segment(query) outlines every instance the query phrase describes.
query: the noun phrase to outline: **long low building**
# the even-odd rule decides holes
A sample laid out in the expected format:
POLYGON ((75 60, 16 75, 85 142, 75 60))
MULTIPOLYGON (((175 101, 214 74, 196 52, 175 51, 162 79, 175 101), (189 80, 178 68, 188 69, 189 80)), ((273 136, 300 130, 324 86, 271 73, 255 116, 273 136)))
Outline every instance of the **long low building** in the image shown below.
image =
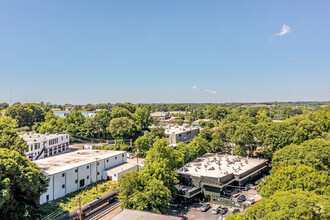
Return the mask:
POLYGON ((180 176, 181 185, 177 186, 182 196, 186 198, 190 198, 200 193, 202 193, 207 199, 218 200, 221 196, 222 191, 229 187, 235 186, 239 187, 254 179, 267 169, 267 160, 263 159, 226 155, 208 153, 181 167, 177 172, 180 176))
POLYGON ((40 196, 40 204, 57 199, 65 195, 78 190, 94 182, 102 180, 110 179, 107 172, 113 168, 123 165, 122 169, 114 170, 113 169, 111 178, 117 176, 116 180, 122 176, 125 172, 133 170, 138 170, 138 165, 132 165, 127 167, 127 151, 115 151, 93 150, 80 150, 69 153, 63 154, 34 161, 39 168, 49 177, 49 186, 46 192, 40 196))
POLYGON ((45 134, 32 133, 28 134, 24 134, 20 136, 20 137, 27 142, 28 148, 26 152, 25 151, 25 156, 30 160, 35 160, 54 155, 66 150, 69 148, 69 143, 70 141, 69 134, 45 134))

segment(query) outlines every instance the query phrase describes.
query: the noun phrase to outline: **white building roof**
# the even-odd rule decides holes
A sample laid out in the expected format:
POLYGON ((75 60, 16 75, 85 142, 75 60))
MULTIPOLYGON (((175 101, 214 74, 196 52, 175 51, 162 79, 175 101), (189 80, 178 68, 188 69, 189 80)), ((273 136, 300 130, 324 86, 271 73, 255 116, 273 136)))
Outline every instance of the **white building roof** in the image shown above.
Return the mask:
POLYGON ((177 126, 168 126, 166 127, 165 128, 165 134, 178 134, 183 133, 188 131, 197 130, 200 128, 193 127, 177 126))
POLYGON ((121 164, 107 170, 105 171, 108 173, 120 173, 130 169, 134 167, 135 167, 139 166, 137 164, 133 164, 129 163, 126 162, 126 163, 121 164))
POLYGON ((95 158, 99 158, 96 160, 100 160, 125 153, 127 152, 123 151, 117 151, 95 150, 79 150, 72 152, 63 154, 42 159, 41 159, 34 161, 39 168, 47 174, 50 175, 68 170, 77 167, 94 162, 95 162, 95 158))
POLYGON ((65 136, 70 135, 68 134, 42 134, 35 133, 31 134, 24 134, 19 136, 24 139, 27 143, 27 144, 31 144, 36 143, 53 139, 61 137, 64 137, 65 140, 65 136))
POLYGON ((149 114, 151 115, 149 116, 154 117, 162 117, 170 115, 167 113, 169 112, 154 112, 149 114))
POLYGON ((239 175, 260 165, 268 161, 264 159, 259 159, 229 155, 224 155, 208 153, 204 155, 185 165, 178 170, 178 173, 191 175, 194 176, 203 176, 220 178, 226 176, 230 174, 239 175))

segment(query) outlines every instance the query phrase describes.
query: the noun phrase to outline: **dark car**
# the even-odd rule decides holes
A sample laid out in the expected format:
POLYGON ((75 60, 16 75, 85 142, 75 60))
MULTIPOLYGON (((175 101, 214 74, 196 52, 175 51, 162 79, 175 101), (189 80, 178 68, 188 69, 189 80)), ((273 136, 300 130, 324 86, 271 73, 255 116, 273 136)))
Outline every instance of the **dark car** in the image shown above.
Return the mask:
POLYGON ((232 214, 235 214, 240 212, 240 210, 238 209, 234 209, 232 212, 232 214))
POLYGON ((204 203, 200 208, 200 210, 203 212, 205 212, 210 208, 210 204, 204 203))
POLYGON ((246 197, 244 195, 240 195, 237 199, 237 202, 243 203, 242 202, 246 201, 246 197))
POLYGON ((228 208, 224 207, 220 208, 219 214, 220 213, 222 215, 226 214, 228 212, 228 208))

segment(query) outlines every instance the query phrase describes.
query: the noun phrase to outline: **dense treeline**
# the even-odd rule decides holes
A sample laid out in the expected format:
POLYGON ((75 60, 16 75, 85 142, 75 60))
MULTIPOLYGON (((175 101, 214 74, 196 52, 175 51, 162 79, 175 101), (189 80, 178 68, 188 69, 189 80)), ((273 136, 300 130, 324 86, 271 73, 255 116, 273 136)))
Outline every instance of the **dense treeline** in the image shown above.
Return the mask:
POLYGON ((264 198, 256 205, 250 207, 244 215, 237 215, 231 218, 248 219, 268 219, 271 215, 277 218, 322 219, 330 214, 324 210, 329 210, 329 176, 330 106, 322 107, 320 103, 287 103, 281 104, 273 102, 271 107, 260 106, 256 107, 243 106, 239 104, 135 104, 127 103, 91 105, 85 105, 89 110, 100 109, 93 117, 84 117, 80 110, 74 110, 62 118, 56 116, 49 110, 55 107, 60 108, 64 107, 48 104, 24 104, 16 103, 11 106, 4 104, 0 105, 3 116, 0 116, 0 147, 3 152, 0 156, 2 166, 2 172, 0 176, 1 194, 0 208, 4 207, 8 198, 15 198, 20 204, 21 209, 14 213, 14 209, 3 208, 2 215, 15 219, 18 214, 26 210, 22 216, 29 218, 35 217, 35 198, 44 191, 47 184, 46 179, 34 165, 21 156, 26 148, 26 144, 18 135, 16 131, 26 131, 33 130, 43 133, 54 133, 69 132, 71 136, 100 139, 116 139, 118 144, 114 149, 138 151, 139 155, 145 157, 145 166, 141 171, 128 173, 120 182, 122 189, 120 196, 123 207, 158 212, 163 212, 169 199, 177 194, 174 185, 179 182, 175 170, 184 164, 207 152, 214 152, 256 156, 268 158, 273 162, 273 172, 259 188, 259 192, 264 198), (148 129, 150 124, 155 123, 149 116, 152 111, 182 111, 186 113, 177 115, 182 123, 190 124, 193 120, 206 118, 211 120, 198 122, 203 128, 198 136, 188 143, 180 143, 175 147, 168 147, 163 127, 148 129), (11 166, 6 166, 15 160, 20 170, 16 169, 17 175, 9 176, 11 166), (131 149, 123 140, 133 139, 135 148, 131 149), (29 173, 36 178, 25 180, 24 174, 29 173), (8 152, 12 152, 11 157, 7 157, 8 152), (276 123, 274 119, 283 119, 276 123), (273 204, 280 204, 279 208, 273 204))
POLYGON ((330 106, 314 112, 310 111, 302 115, 298 115, 280 122, 273 122, 264 111, 259 111, 252 115, 250 111, 242 111, 238 113, 227 114, 216 126, 212 123, 210 128, 207 124, 197 137, 187 144, 180 143, 175 147, 167 147, 166 139, 153 139, 147 132, 136 140, 136 144, 146 157, 146 167, 140 171, 127 174, 120 182, 122 189, 120 196, 124 208, 161 212, 165 209, 167 200, 176 195, 176 191, 173 187, 178 181, 175 170, 184 164, 207 152, 232 153, 242 155, 251 154, 268 157, 273 163, 273 172, 258 189, 259 193, 264 197, 258 204, 247 209, 246 214, 236 215, 230 218, 250 219, 327 219, 329 215, 329 189, 329 169, 330 147, 329 137, 330 119, 330 106), (152 200, 138 198, 148 198, 150 186, 156 180, 161 187, 157 188, 157 192, 152 192, 152 200), (170 196, 166 196, 170 190, 170 196))

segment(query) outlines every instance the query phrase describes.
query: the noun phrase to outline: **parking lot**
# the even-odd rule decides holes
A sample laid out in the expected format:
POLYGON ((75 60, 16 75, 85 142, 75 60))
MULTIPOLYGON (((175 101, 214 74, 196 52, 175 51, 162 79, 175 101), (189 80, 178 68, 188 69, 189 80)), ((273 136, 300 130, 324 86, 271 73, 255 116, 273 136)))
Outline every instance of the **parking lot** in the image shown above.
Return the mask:
MULTIPOLYGON (((166 214, 171 215, 177 216, 184 217, 184 219, 199 220, 218 220, 220 216, 220 214, 216 215, 212 214, 212 207, 205 212, 201 212, 200 208, 202 204, 200 203, 194 203, 191 205, 184 206, 184 205, 177 208, 169 208, 166 212, 166 214)), ((260 200, 261 196, 257 194, 256 190, 254 189, 250 189, 247 191, 241 191, 236 195, 244 195, 246 199, 253 198, 255 202, 256 201, 260 200)), ((232 214, 232 211, 237 208, 236 207, 232 207, 221 205, 221 207, 228 207, 228 212, 222 217, 226 217, 231 214, 232 214)), ((244 212, 246 210, 240 209, 240 212, 244 212)), ((215 206, 217 204, 211 204, 210 202, 211 206, 215 206)), ((235 197, 231 199, 235 200, 235 197)))
MULTIPOLYGON (((171 215, 177 216, 184 217, 184 219, 195 220, 218 220, 221 215, 219 214, 216 215, 212 214, 212 207, 205 212, 200 211, 201 203, 195 203, 191 205, 185 207, 185 206, 178 208, 169 208, 166 212, 166 214, 171 215)), ((230 215, 235 208, 230 207, 226 207, 228 208, 228 211, 223 217, 230 215)))

